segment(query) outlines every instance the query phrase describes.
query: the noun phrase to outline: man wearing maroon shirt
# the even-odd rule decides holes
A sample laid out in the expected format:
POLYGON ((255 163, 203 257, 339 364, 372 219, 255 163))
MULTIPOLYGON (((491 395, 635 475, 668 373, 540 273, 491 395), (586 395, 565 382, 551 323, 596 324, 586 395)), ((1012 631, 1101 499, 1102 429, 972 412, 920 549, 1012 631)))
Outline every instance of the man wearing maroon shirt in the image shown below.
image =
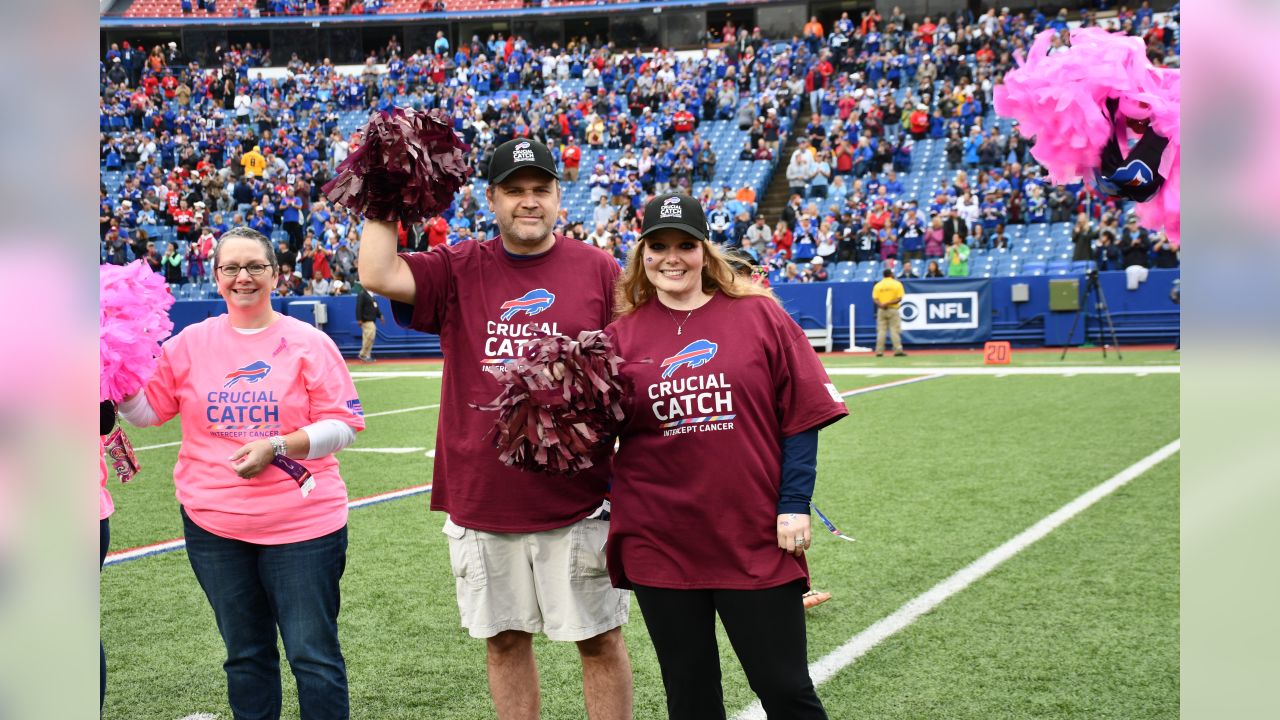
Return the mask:
POLYGON ((818 430, 848 414, 843 402, 803 333, 768 289, 736 276, 720 250, 707 240, 707 224, 700 203, 687 195, 667 194, 653 199, 645 209, 643 231, 619 283, 619 319, 607 328, 624 363, 620 371, 628 388, 620 449, 614 460, 613 517, 608 544, 608 570, 616 586, 634 589, 660 663, 670 720, 725 718, 714 617, 719 615, 751 685, 769 717, 806 720, 827 718, 808 673, 803 597, 809 581, 804 555, 811 539, 808 509, 815 481, 818 430))
POLYGON ((603 550, 609 527, 605 497, 611 473, 610 448, 600 448, 591 468, 571 478, 528 472, 504 465, 486 438, 494 417, 474 407, 489 403, 501 391, 491 372, 519 354, 526 343, 541 332, 576 337, 580 331, 600 329, 611 320, 618 263, 600 249, 553 234, 561 197, 559 175, 549 149, 534 140, 517 138, 497 147, 489 167, 487 195, 500 235, 486 242, 465 242, 428 252, 396 255, 395 224, 366 219, 359 252, 360 280, 370 290, 390 298, 397 323, 439 335, 446 358, 438 426, 431 508, 448 513, 442 530, 448 537, 462 623, 473 637, 486 638, 490 691, 499 719, 534 720, 539 714, 538 675, 532 647, 532 633, 543 632, 552 640, 576 642, 582 659, 585 708, 591 720, 623 720, 631 718, 631 671, 620 627, 628 618, 629 594, 610 585, 603 550))

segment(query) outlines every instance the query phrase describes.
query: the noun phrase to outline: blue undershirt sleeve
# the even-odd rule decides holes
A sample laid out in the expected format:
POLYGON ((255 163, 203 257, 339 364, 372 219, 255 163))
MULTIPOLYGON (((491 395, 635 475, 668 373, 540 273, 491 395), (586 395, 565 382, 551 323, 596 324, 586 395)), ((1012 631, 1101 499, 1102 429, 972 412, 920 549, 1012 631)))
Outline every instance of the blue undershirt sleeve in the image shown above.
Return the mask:
POLYGON ((818 439, 818 429, 813 429, 782 438, 782 466, 779 501, 777 507, 777 514, 794 513, 808 513, 816 478, 818 439))

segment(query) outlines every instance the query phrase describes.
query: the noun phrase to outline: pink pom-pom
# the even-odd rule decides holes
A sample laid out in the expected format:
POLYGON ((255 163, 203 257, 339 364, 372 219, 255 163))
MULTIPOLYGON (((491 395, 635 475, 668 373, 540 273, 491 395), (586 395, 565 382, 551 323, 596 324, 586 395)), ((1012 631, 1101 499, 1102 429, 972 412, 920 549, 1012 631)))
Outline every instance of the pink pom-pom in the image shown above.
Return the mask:
POLYGON ((474 408, 500 413, 491 433, 502 463, 531 471, 570 475, 593 466, 592 453, 610 439, 617 424, 623 417, 621 402, 623 387, 617 369, 622 360, 613 352, 609 338, 602 331, 583 331, 576 340, 560 335, 538 337, 526 344, 523 356, 503 364, 495 376, 504 390, 491 404, 474 408))
POLYGON ((321 188, 328 199, 350 208, 368 218, 407 224, 440 214, 450 206, 456 193, 472 173, 464 155, 471 148, 455 133, 449 117, 441 110, 421 111, 394 107, 388 111, 376 111, 362 130, 363 144, 349 155, 338 167, 336 177, 321 188))
POLYGON ((100 401, 107 400, 118 402, 141 389, 155 371, 160 342, 169 336, 174 326, 167 313, 175 301, 161 276, 151 270, 145 261, 139 260, 124 266, 100 265, 100 401))
POLYGON ((1136 206, 1145 227, 1162 228, 1174 239, 1180 226, 1180 72, 1151 66, 1140 38, 1113 34, 1099 28, 1081 28, 1070 31, 1070 48, 1048 52, 1055 31, 1047 30, 1038 35, 1026 55, 1017 58, 1020 67, 1006 74, 1003 83, 994 89, 993 106, 999 115, 1016 119, 1022 136, 1036 139, 1030 154, 1045 167, 1053 183, 1070 183, 1093 175, 1101 165, 1102 150, 1115 134, 1115 126, 1105 110, 1108 99, 1117 99, 1119 120, 1148 120, 1152 131, 1169 140, 1160 162, 1160 173, 1166 180, 1151 199, 1136 206))

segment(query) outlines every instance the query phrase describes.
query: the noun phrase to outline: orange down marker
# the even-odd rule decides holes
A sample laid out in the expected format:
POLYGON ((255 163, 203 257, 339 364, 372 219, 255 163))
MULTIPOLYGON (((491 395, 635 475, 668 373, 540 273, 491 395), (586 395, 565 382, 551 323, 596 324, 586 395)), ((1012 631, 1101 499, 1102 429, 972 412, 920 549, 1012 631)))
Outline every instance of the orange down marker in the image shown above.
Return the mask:
POLYGON ((984 363, 988 365, 1005 365, 1010 363, 1011 355, 1011 344, 1007 341, 990 341, 985 343, 983 352, 984 354, 984 363))

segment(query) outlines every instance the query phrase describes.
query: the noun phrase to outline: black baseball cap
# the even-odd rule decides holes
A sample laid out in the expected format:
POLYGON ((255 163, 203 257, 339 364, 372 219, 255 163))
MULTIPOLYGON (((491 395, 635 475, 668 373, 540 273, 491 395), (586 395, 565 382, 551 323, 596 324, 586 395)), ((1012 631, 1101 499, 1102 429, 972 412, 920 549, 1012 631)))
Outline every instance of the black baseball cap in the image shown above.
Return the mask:
POLYGON ((690 196, 678 193, 667 193, 656 197, 647 204, 644 212, 642 238, 660 229, 671 228, 683 231, 700 240, 708 240, 708 227, 704 211, 700 203, 690 196))
POLYGON ((552 153, 547 147, 538 141, 524 138, 516 138, 500 145, 495 151, 489 165, 488 182, 492 184, 500 183, 514 171, 527 167, 533 167, 542 170, 558 180, 560 176, 552 153))

